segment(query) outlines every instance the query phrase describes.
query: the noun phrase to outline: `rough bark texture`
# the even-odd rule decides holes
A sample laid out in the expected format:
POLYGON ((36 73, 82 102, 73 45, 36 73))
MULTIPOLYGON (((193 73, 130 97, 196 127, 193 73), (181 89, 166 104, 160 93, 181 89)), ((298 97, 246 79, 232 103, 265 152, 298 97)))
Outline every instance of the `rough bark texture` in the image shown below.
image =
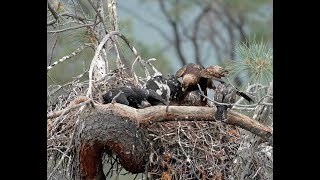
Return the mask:
POLYGON ((124 168, 133 173, 138 173, 143 171, 145 148, 143 141, 144 138, 138 126, 137 122, 133 120, 128 113, 119 114, 119 112, 111 110, 113 108, 97 108, 87 107, 84 111, 80 120, 80 124, 77 128, 75 141, 76 153, 75 162, 73 166, 74 178, 77 179, 105 179, 102 169, 102 153, 104 151, 110 154, 112 153, 116 154, 120 162, 124 168))
MULTIPOLYGON (((102 170, 102 156, 103 150, 109 154, 113 153, 118 157, 121 164, 127 171, 134 173, 144 172, 145 161, 149 156, 147 149, 146 127, 156 122, 173 121, 215 121, 214 116, 215 108, 205 107, 179 106, 170 106, 166 113, 166 106, 154 106, 143 109, 136 109, 120 104, 111 104, 90 106, 86 106, 81 116, 79 125, 76 128, 75 145, 76 149, 73 167, 74 179, 105 179, 102 170)), ((228 112, 228 119, 226 123, 238 126, 266 139, 271 139, 273 130, 259 123, 246 116, 235 112, 228 112)))

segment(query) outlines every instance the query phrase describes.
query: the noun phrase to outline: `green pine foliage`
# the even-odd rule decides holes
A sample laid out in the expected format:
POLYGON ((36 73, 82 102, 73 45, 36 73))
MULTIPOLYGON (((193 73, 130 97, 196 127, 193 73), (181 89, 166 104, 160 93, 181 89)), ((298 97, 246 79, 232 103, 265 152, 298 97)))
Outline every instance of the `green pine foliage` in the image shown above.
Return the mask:
POLYGON ((240 77, 244 81, 243 85, 258 83, 264 85, 269 85, 273 78, 273 52, 272 48, 268 47, 263 41, 259 42, 253 39, 248 41, 244 43, 240 43, 235 45, 235 52, 238 59, 236 60, 229 61, 226 66, 229 72, 228 78, 233 81, 236 77, 240 77))

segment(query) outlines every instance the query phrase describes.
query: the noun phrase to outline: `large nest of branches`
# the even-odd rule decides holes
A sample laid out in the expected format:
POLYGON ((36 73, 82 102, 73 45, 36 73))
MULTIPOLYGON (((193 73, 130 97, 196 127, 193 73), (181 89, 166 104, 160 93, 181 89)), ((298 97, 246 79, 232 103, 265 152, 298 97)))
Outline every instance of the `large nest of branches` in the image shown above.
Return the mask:
POLYGON ((148 128, 150 141, 150 147, 151 151, 148 166, 149 176, 153 179, 159 178, 164 179, 174 177, 174 179, 222 179, 229 179, 232 172, 232 167, 233 161, 236 156, 237 150, 239 146, 239 131, 235 127, 218 122, 194 122, 190 121, 186 122, 174 122, 158 123, 153 125, 148 128))
MULTIPOLYGON (((245 145, 247 134, 240 131, 237 127, 220 122, 202 122, 184 121, 172 122, 158 122, 147 127, 148 151, 149 156, 146 160, 145 172, 145 176, 154 179, 235 179, 248 177, 262 179, 266 178, 267 170, 261 167, 265 164, 272 164, 272 159, 267 157, 266 152, 263 153, 255 151, 251 153, 252 157, 249 164, 240 158, 242 151, 250 149, 250 142, 245 145), (242 172, 246 170, 247 174, 242 172)), ((130 48, 134 52, 136 57, 133 61, 131 67, 125 67, 119 57, 114 61, 108 60, 115 63, 116 69, 106 69, 106 73, 100 79, 96 79, 80 81, 83 76, 91 71, 83 73, 70 82, 64 85, 54 85, 48 87, 48 103, 47 110, 48 116, 47 135, 48 177, 65 178, 70 176, 70 166, 74 158, 75 147, 74 142, 75 127, 77 126, 81 112, 81 108, 86 103, 92 102, 97 104, 102 103, 101 95, 110 89, 130 84, 142 87, 143 83, 149 78, 151 73, 148 71, 159 72, 152 65, 150 60, 145 61, 137 54, 135 49, 128 44, 130 48), (141 71, 145 72, 144 77, 138 76, 133 67, 136 62, 140 63, 141 71), (85 96, 90 97, 89 100, 85 96)), ((117 159, 110 153, 104 162, 108 163, 109 169, 108 173, 121 165, 117 159)))

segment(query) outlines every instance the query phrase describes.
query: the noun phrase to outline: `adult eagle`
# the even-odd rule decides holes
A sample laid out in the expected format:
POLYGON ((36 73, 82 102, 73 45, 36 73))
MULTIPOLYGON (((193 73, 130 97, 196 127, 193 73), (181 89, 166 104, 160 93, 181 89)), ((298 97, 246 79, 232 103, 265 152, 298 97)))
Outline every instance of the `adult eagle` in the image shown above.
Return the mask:
MULTIPOLYGON (((225 76, 228 71, 227 71, 220 66, 209 66, 208 68, 204 68, 203 66, 197 64, 191 63, 185 65, 181 68, 175 74, 176 78, 182 77, 182 83, 181 83, 183 94, 183 99, 187 98, 187 96, 191 93, 189 92, 197 91, 199 90, 198 85, 199 83, 201 91, 207 96, 207 88, 214 89, 216 88, 213 84, 212 80, 217 80, 222 82, 224 81, 220 78, 225 76)), ((204 106, 207 105, 207 99, 205 98, 200 98, 200 105, 204 106)))

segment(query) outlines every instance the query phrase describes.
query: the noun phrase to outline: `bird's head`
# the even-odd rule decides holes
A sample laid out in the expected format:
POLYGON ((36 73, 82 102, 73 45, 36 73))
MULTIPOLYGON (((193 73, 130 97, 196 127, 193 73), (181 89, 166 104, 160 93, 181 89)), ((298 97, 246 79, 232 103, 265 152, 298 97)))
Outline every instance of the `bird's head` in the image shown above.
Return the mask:
POLYGON ((194 85, 198 84, 197 83, 196 78, 193 74, 185 74, 187 75, 183 76, 182 82, 181 87, 182 85, 182 91, 185 92, 188 87, 194 85))

